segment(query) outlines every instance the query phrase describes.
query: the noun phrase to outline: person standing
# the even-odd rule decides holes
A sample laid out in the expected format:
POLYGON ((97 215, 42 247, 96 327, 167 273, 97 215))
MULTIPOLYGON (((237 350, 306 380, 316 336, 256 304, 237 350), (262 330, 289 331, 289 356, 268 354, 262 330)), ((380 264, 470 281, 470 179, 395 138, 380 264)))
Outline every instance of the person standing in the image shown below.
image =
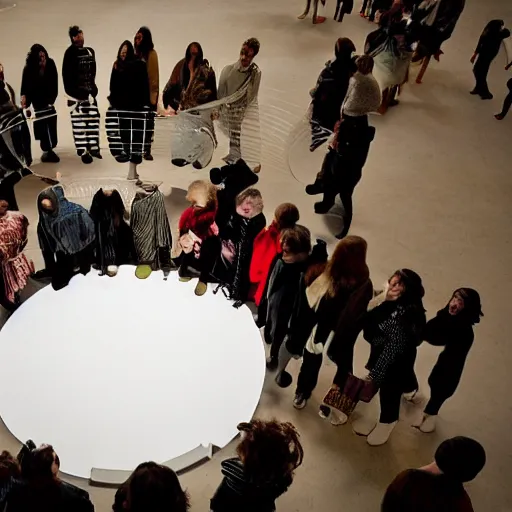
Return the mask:
MULTIPOLYGON (((140 164, 143 158, 144 126, 144 120, 150 105, 149 84, 146 65, 135 57, 134 47, 130 41, 126 40, 120 46, 116 60, 113 64, 110 81, 110 91, 109 100, 112 110, 108 116, 117 127, 118 142, 114 145, 117 150, 115 157, 118 162, 129 162, 136 165, 140 164)), ((135 171, 133 178, 139 178, 135 171)))
POLYGON ((147 27, 143 26, 137 32, 134 39, 135 55, 146 64, 149 83, 150 97, 150 107, 151 111, 148 116, 144 135, 145 139, 145 148, 144 159, 150 161, 154 160, 151 151, 151 144, 153 140, 155 123, 154 118, 157 111, 159 95, 159 64, 157 52, 155 50, 151 30, 147 27))
POLYGON ((311 138, 310 151, 313 151, 328 140, 340 118, 340 110, 348 90, 350 78, 357 70, 353 54, 356 50, 354 43, 349 38, 339 38, 335 45, 335 58, 327 63, 318 78, 315 88, 310 92, 311 98, 310 112, 311 138))
POLYGON ((473 512, 473 507, 469 496, 464 488, 464 483, 474 480, 486 464, 486 453, 481 444, 470 438, 459 436, 447 440, 441 443, 435 452, 434 461, 428 465, 418 469, 409 469, 400 473, 387 488, 381 507, 381 512, 397 512, 401 511, 428 512, 473 512))
POLYGON ((66 51, 64 57, 62 71, 65 92, 68 96, 68 107, 72 107, 71 118, 76 149, 84 164, 91 164, 94 158, 101 159, 99 140, 100 115, 96 100, 98 89, 95 82, 97 69, 94 49, 84 46, 84 35, 82 30, 76 25, 69 28, 71 44, 66 51))
MULTIPOLYGON (((241 141, 242 124, 247 115, 249 108, 258 109, 257 99, 261 80, 261 72, 257 64, 253 61, 260 51, 260 42, 255 38, 250 38, 243 43, 240 53, 240 59, 235 63, 224 67, 220 76, 218 90, 218 98, 227 100, 226 104, 221 108, 221 122, 228 134, 230 140, 229 147, 229 153, 223 160, 229 164, 233 164, 242 158, 241 141)), ((259 172, 261 165, 257 163, 254 171, 259 172)))
POLYGON ((385 290, 371 301, 368 307, 368 312, 364 320, 364 337, 371 345, 370 356, 366 367, 369 372, 367 379, 373 382, 379 389, 381 411, 379 421, 369 423, 363 418, 352 423, 355 434, 367 436, 368 445, 379 446, 387 442, 399 418, 400 402, 403 394, 409 394, 412 399, 418 390, 418 383, 414 371, 417 347, 421 342, 421 334, 426 322, 422 300, 424 295, 424 290, 420 276, 411 270, 403 269, 395 272, 390 279, 385 290))
POLYGON ((469 288, 460 288, 454 292, 448 304, 438 312, 436 317, 430 320, 427 324, 423 334, 423 339, 432 345, 445 347, 434 367, 428 380, 431 391, 431 397, 418 421, 413 425, 425 433, 430 433, 435 430, 437 417, 441 407, 456 391, 460 381, 468 354, 472 346, 474 339, 473 325, 479 323, 482 316, 480 296, 476 290, 469 288))
POLYGON ((470 60, 473 65, 473 72, 476 82, 475 88, 471 91, 471 95, 478 95, 484 100, 488 100, 493 98, 492 94, 489 90, 487 82, 487 77, 491 63, 498 54, 503 40, 511 36, 510 31, 506 28, 503 20, 491 20, 483 31, 473 55, 470 60))
MULTIPOLYGON (((506 116, 512 105, 512 78, 508 80, 507 85, 509 92, 507 96, 506 96, 504 100, 502 109, 500 113, 495 115, 496 120, 503 120, 506 116)), ((512 60, 504 69, 508 71, 512 66, 512 60)))
POLYGON ((58 93, 58 74, 54 60, 50 58, 45 48, 39 44, 34 44, 31 48, 26 60, 26 64, 23 73, 21 89, 21 108, 28 109, 33 106, 35 115, 34 132, 35 139, 39 140, 42 153, 41 162, 58 163, 60 159, 54 150, 58 143, 57 130, 57 113, 54 106, 58 93))

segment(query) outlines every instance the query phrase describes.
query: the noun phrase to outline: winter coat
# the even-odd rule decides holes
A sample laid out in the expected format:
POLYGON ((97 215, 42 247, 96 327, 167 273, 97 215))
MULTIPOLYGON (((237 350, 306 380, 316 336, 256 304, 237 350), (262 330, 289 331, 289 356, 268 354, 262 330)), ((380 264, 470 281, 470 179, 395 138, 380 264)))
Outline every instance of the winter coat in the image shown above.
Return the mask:
POLYGON ((95 57, 95 53, 93 49, 85 46, 80 48, 72 44, 65 52, 63 61, 62 74, 65 92, 69 96, 71 100, 79 100, 83 101, 88 99, 90 95, 95 99, 99 91, 95 83, 97 67, 95 57))
POLYGON ((58 72, 54 60, 48 57, 43 75, 39 72, 34 72, 26 66, 23 71, 21 90, 21 95, 25 96, 27 108, 33 105, 35 109, 42 109, 54 104, 58 95, 58 72))
POLYGON ((150 105, 150 96, 148 72, 145 63, 139 60, 134 60, 121 63, 116 62, 112 69, 110 81, 110 91, 109 102, 114 109, 121 110, 130 110, 139 111, 150 105))

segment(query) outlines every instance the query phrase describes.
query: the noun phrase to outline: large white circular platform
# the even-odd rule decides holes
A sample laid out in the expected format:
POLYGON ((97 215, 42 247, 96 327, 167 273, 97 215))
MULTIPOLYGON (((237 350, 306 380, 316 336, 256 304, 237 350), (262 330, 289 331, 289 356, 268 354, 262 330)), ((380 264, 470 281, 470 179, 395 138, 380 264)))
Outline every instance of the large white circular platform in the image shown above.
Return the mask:
POLYGON ((52 443, 59 454, 63 472, 88 479, 92 468, 130 470, 145 460, 167 461, 195 449, 201 444, 223 447, 237 434, 237 423, 251 420, 259 400, 265 375, 265 356, 260 334, 247 307, 236 310, 222 294, 215 295, 210 291, 203 297, 194 296, 195 282, 180 283, 175 272, 164 282, 162 272, 155 272, 146 280, 138 280, 134 275, 134 267, 126 266, 114 278, 100 277, 93 271, 86 276, 76 276, 65 289, 56 292, 50 287, 44 288, 22 305, 0 332, 0 416, 14 436, 22 442, 30 438, 37 443, 52 443))

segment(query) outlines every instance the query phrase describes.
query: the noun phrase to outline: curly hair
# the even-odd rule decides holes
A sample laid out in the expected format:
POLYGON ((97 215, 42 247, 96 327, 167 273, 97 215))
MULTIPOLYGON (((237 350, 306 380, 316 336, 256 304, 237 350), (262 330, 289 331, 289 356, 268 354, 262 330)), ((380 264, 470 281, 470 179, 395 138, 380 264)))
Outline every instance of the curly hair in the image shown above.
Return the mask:
POLYGON ((186 198, 189 202, 193 202, 193 197, 194 193, 201 193, 206 200, 205 208, 215 210, 217 207, 217 188, 209 182, 205 180, 195 180, 189 185, 186 198))
POLYGON ((366 262, 367 246, 367 242, 362 237, 350 235, 338 242, 332 255, 326 266, 324 271, 330 282, 330 287, 328 293, 331 297, 335 296, 343 289, 350 289, 361 285, 369 279, 369 269, 366 262))
POLYGON ((21 470, 20 465, 16 458, 8 451, 2 451, 0 455, 0 482, 5 481, 11 478, 15 478, 21 476, 21 470))
POLYGON ((257 485, 263 485, 286 481, 288 487, 292 483, 294 471, 302 464, 304 453, 299 438, 299 433, 291 423, 274 420, 267 421, 263 420, 252 420, 251 422, 239 424, 237 428, 242 434, 242 439, 237 448, 237 453, 244 466, 244 472, 250 481, 257 485))
POLYGON ((255 57, 258 55, 261 46, 259 40, 255 38, 250 38, 245 41, 244 42, 242 46, 247 46, 248 48, 253 50, 253 57, 255 57))
POLYGON ((283 203, 278 206, 275 211, 274 215, 278 229, 281 230, 294 227, 298 221, 300 217, 298 207, 291 203, 283 203))

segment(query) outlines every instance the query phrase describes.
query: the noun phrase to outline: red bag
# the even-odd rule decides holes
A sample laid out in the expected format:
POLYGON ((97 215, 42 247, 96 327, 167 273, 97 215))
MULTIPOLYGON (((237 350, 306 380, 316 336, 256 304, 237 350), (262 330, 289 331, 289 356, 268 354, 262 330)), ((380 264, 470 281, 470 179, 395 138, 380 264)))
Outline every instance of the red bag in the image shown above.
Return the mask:
POLYGON ((354 410, 359 401, 370 402, 375 395, 378 389, 372 381, 363 380, 349 373, 343 391, 338 386, 334 385, 330 388, 323 400, 324 404, 341 412, 349 416, 354 410))

